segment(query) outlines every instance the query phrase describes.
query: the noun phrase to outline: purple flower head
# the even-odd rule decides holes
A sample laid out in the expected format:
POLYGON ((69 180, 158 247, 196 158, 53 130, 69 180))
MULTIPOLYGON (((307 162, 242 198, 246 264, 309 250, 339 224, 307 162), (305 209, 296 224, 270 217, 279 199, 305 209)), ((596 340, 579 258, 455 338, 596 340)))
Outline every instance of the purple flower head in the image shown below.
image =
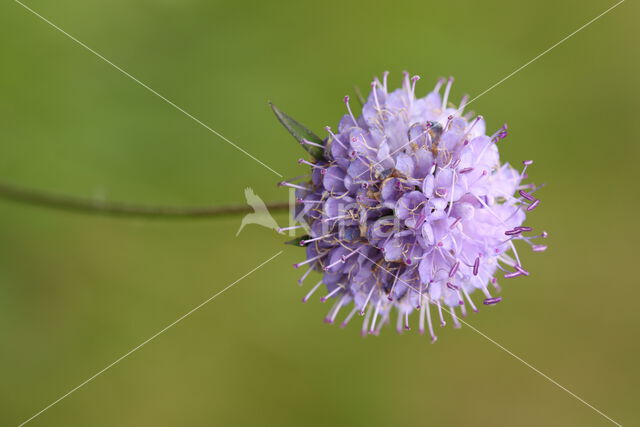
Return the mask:
MULTIPOLYGON (((300 243, 306 248, 306 259, 295 266, 309 266, 300 283, 314 270, 322 273, 322 278, 305 297, 306 302, 323 284, 327 291, 320 300, 335 301, 325 320, 333 324, 346 306, 353 306, 342 322, 344 326, 357 314, 363 315, 362 333, 378 334, 382 326, 389 322, 394 308, 397 313, 397 330, 410 329, 410 314, 416 313, 420 332, 428 331, 434 341, 433 323, 447 324, 445 318, 451 318, 454 325, 459 327, 458 310, 462 316, 482 305, 474 303, 475 291, 479 289, 483 305, 492 305, 502 301, 490 289, 498 290, 498 278, 511 278, 530 275, 522 266, 514 242, 520 240, 531 246, 535 253, 547 248, 532 241, 545 235, 531 236, 532 228, 523 225, 527 213, 540 204, 535 195, 537 187, 523 183, 530 161, 525 161, 522 172, 499 160, 498 144, 507 134, 506 125, 490 136, 485 135, 485 119, 464 112, 466 96, 457 108, 447 103, 453 79, 438 81, 434 89, 421 99, 415 96, 417 78, 405 74, 402 88, 388 92, 386 72, 382 82, 376 79, 360 115, 356 116, 346 96, 347 112, 339 122, 337 130, 327 129, 329 136, 323 140, 299 139, 315 159, 299 161, 312 168, 311 180, 305 184, 281 183, 296 188, 298 219, 309 232, 300 243)), ((282 121, 297 138, 296 133, 282 121)))

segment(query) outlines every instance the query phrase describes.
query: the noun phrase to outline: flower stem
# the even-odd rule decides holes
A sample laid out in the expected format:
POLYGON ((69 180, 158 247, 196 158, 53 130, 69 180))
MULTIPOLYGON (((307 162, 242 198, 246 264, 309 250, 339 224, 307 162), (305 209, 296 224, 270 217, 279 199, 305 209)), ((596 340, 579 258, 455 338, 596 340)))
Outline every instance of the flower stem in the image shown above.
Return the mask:
MULTIPOLYGON (((0 182, 0 198, 15 202, 48 208, 71 211, 82 213, 112 216, 130 217, 190 219, 199 218, 212 218, 249 213, 253 212, 253 208, 247 205, 209 206, 187 207, 142 205, 93 200, 23 188, 0 182)), ((266 203, 266 207, 271 211, 286 211, 290 208, 288 202, 266 203)))

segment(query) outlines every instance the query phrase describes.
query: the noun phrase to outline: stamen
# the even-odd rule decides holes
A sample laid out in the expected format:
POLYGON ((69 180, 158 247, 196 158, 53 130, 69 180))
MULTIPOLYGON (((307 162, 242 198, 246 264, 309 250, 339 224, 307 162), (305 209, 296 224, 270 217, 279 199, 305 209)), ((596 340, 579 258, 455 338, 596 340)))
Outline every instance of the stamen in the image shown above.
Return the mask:
POLYGON ((509 246, 510 245, 517 262, 517 265, 521 265, 522 264, 518 255, 518 253, 513 241, 510 240, 509 242, 509 246))
POLYGON ((347 255, 345 255, 341 256, 341 262, 345 263, 347 259, 354 255, 355 254, 361 249, 359 248, 357 249, 352 251, 347 255))
POLYGON ((298 268, 303 265, 305 265, 314 261, 324 256, 326 254, 320 254, 320 255, 308 259, 304 261, 293 265, 293 267, 297 269, 298 268))
POLYGON ((490 139, 493 139, 502 132, 508 130, 506 122, 502 127, 498 129, 495 133, 491 135, 490 139))
POLYGON ((372 335, 379 336, 381 330, 384 325, 388 319, 388 313, 384 315, 372 335))
POLYGON ((455 307, 451 307, 450 314, 453 320, 454 326, 456 329, 461 327, 461 325, 459 321, 455 312, 455 307))
POLYGON ((410 75, 406 70, 402 72, 404 77, 403 80, 403 86, 404 88, 410 96, 410 75))
POLYGON ((337 220, 346 219, 349 219, 353 217, 349 215, 343 215, 339 216, 332 217, 326 218, 324 218, 320 221, 325 222, 337 220))
POLYGON ((478 122, 483 119, 483 116, 479 115, 465 132, 465 135, 468 135, 473 129, 478 122))
POLYGON ((459 261, 456 261, 456 262, 452 267, 450 270, 449 274, 449 278, 450 278, 454 277, 459 267, 459 261))
MULTIPOLYGON (((483 207, 487 209, 490 214, 491 214, 499 220, 503 225, 507 226, 503 219, 496 214, 481 198, 474 194, 473 196, 483 205, 483 207)), ((483 173, 485 172, 487 171, 483 171, 483 173)))
POLYGON ((302 285, 307 276, 310 274, 313 269, 310 267, 301 277, 298 281, 297 281, 299 285, 302 285))
POLYGON ((324 149, 325 148, 323 145, 316 143, 313 142, 306 139, 301 139, 301 141, 300 143, 304 145, 308 145, 324 149))
POLYGON ((454 229, 461 220, 461 218, 456 218, 452 224, 451 224, 449 228, 452 230, 454 229))
POLYGON ((377 87, 378 83, 375 79, 371 84, 374 100, 376 106, 376 110, 378 114, 381 112, 381 108, 379 102, 377 94, 377 87))
POLYGON ((385 71, 384 73, 383 71, 383 87, 386 93, 387 91, 388 93, 387 84, 387 78, 389 74, 389 71, 385 71))
POLYGON ((437 337, 434 333, 431 316, 430 309, 430 303, 429 300, 426 304, 427 308, 427 315, 428 327, 430 334, 432 343, 436 341, 437 337))
POLYGON ((369 307, 363 320, 363 326, 362 324, 361 334, 362 336, 366 336, 367 332, 367 327, 369 322, 370 316, 371 318, 372 307, 369 307))
POLYGON ((297 229, 304 228, 304 225, 298 225, 296 226, 286 227, 282 228, 278 228, 278 232, 281 233, 285 231, 293 230, 297 229))
POLYGON ((530 201, 534 201, 537 199, 529 193, 523 190, 520 190, 519 193, 522 197, 530 201))
POLYGON ((518 271, 510 273, 504 275, 504 278, 513 278, 518 277, 522 275, 522 273, 518 271))
POLYGON ((344 99, 347 109, 353 121, 355 126, 358 127, 358 124, 356 119, 350 107, 349 100, 349 96, 345 96, 344 99))
POLYGON ((439 93, 440 90, 446 79, 441 77, 442 78, 439 78, 433 90, 434 93, 439 93))
MULTIPOLYGON (((486 285, 483 284, 481 289, 487 298, 492 298, 492 297, 489 291, 486 286, 486 285)), ((496 279, 492 277, 492 281, 496 279)))
POLYGON ((336 265, 343 263, 345 262, 342 259, 338 259, 338 260, 329 265, 323 267, 323 270, 326 271, 327 271, 336 265))
POLYGON ((520 175, 521 179, 528 177, 528 176, 526 173, 527 167, 532 164, 533 164, 533 160, 526 160, 522 162, 524 166, 523 170, 522 170, 520 175))
POLYGON ((333 236, 332 232, 327 234, 319 237, 305 240, 302 240, 299 242, 300 246, 304 246, 309 243, 327 238, 333 236))
POLYGON ((370 329, 369 328, 369 333, 373 333, 374 332, 377 319, 378 315, 379 315, 379 311, 381 303, 381 300, 379 299, 375 307, 375 310, 373 318, 370 329))
POLYGON ((442 311, 441 303, 439 300, 437 303, 439 313, 440 321, 441 326, 446 326, 446 321, 445 323, 444 317, 442 311))
POLYGON ((415 93, 416 83, 419 79, 420 81, 420 76, 416 75, 415 75, 411 78, 412 84, 411 92, 415 98, 415 93))
POLYGON ((402 325, 402 314, 400 310, 398 310, 397 316, 396 327, 396 331, 399 335, 400 334, 403 332, 402 325))
POLYGON ((357 307, 354 306, 353 308, 347 316, 340 325, 341 328, 344 328, 350 321, 356 312, 357 311, 357 307))
POLYGON ((532 204, 527 207, 527 211, 531 211, 533 210, 539 205, 540 201, 539 199, 536 199, 532 204))
POLYGON ((523 275, 525 276, 529 276, 530 274, 529 272, 523 269, 520 265, 516 264, 515 266, 514 264, 514 268, 523 275))
POLYGON ((463 317, 467 317, 467 312, 466 307, 465 305, 461 305, 460 308, 462 316, 463 317))
POLYGON ((463 285, 462 289, 463 293, 465 296, 471 307, 473 311, 477 313, 478 311, 477 307, 475 305, 470 297, 469 293, 466 290, 463 285))
POLYGON ((343 289, 339 286, 338 285, 335 289, 326 295, 322 297, 321 297, 320 301, 324 303, 325 302, 334 295, 343 289))
POLYGON ((303 303, 306 303, 313 294, 320 286, 323 283, 321 279, 311 290, 302 300, 303 303))
POLYGON ((398 279, 398 274, 394 275, 394 281, 387 297, 389 301, 393 301, 393 291, 397 283, 398 279))
POLYGON ((480 257, 477 257, 475 260, 473 268, 473 275, 476 276, 478 275, 480 262, 480 257))
POLYGON ((453 77, 449 77, 446 88, 444 94, 441 109, 445 111, 447 103, 451 87, 454 80, 453 77))
POLYGON ((542 252, 546 251, 547 247, 546 245, 533 245, 532 248, 533 251, 536 252, 542 252))
POLYGON ((444 127, 445 131, 448 131, 449 129, 450 124, 451 124, 454 117, 453 115, 449 115, 447 118, 447 121, 444 127))
POLYGON ((493 298, 488 298, 484 300, 483 299, 483 304, 486 305, 493 305, 498 303, 502 301, 502 297, 497 297, 493 298))
POLYGON ((338 313, 342 307, 343 306, 343 302, 346 297, 346 295, 344 295, 341 299, 336 301, 325 318, 325 323, 332 324, 333 324, 338 313))
POLYGON ((365 309, 367 306, 370 299, 375 288, 373 285, 366 299, 360 312, 360 315, 364 315, 365 313, 365 309))
POLYGON ((544 231, 538 235, 525 238, 527 240, 538 238, 546 238, 548 237, 548 233, 545 231, 544 231))
POLYGON ((498 131, 491 136, 491 141, 493 142, 497 142, 504 138, 508 135, 507 128, 507 124, 504 124, 498 131))
POLYGON ((335 141, 339 143, 345 150, 349 150, 348 149, 344 143, 333 133, 332 129, 328 126, 326 126, 325 129, 335 141))
POLYGON ((458 114, 461 115, 462 115, 469 99, 469 95, 465 94, 461 99, 458 109, 458 114))
POLYGON ((312 167, 313 168, 323 169, 324 171, 324 166, 321 166, 314 163, 308 161, 304 159, 300 158, 297 162, 299 164, 304 164, 312 167))
POLYGON ((307 191, 309 191, 311 190, 307 187, 302 186, 288 182, 284 181, 282 181, 278 183, 278 186, 284 186, 292 188, 299 189, 307 191))

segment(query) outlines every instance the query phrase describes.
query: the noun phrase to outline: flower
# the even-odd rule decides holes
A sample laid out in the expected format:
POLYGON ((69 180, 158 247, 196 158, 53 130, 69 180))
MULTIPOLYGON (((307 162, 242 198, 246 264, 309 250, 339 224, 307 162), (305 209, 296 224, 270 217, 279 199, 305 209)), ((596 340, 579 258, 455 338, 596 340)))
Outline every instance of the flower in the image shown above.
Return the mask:
POLYGON ((332 324, 345 306, 353 306, 341 325, 346 325, 356 313, 364 315, 362 333, 378 334, 382 326, 388 323, 394 307, 397 312, 397 330, 409 329, 409 315, 417 311, 420 332, 429 331, 432 341, 436 340, 431 315, 444 326, 449 316, 456 327, 460 326, 457 309, 465 316, 468 310, 478 311, 471 295, 478 289, 483 295, 483 305, 494 305, 502 300, 491 293, 489 286, 499 291, 497 277, 510 278, 530 275, 522 265, 513 241, 524 241, 536 252, 544 251, 546 246, 533 243, 534 239, 547 237, 545 232, 531 237, 532 228, 523 225, 527 212, 536 208, 540 202, 534 195, 538 187, 523 183, 530 161, 525 161, 521 173, 507 163, 500 164, 498 145, 507 135, 506 125, 490 136, 485 135, 485 119, 465 112, 466 96, 457 108, 447 104, 453 79, 440 79, 433 90, 422 98, 415 98, 415 88, 419 77, 405 73, 402 88, 388 93, 386 72, 381 83, 377 78, 358 118, 352 111, 348 96, 344 99, 348 113, 340 121, 336 132, 327 127, 328 137, 315 142, 303 137, 298 138, 316 158, 298 162, 312 167, 309 182, 283 182, 279 184, 297 189, 296 217, 309 232, 298 242, 306 248, 306 259, 294 267, 309 266, 299 283, 303 282, 312 270, 322 272, 322 278, 304 298, 305 303, 323 284, 327 291, 320 301, 335 300, 325 320, 332 324))

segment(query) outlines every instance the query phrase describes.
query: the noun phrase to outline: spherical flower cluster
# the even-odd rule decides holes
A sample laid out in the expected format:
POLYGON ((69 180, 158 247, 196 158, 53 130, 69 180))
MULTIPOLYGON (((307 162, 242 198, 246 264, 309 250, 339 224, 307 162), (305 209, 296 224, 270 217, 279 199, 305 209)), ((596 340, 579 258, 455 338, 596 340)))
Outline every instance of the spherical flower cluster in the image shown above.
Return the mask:
POLYGON ((537 252, 547 249, 531 240, 547 235, 530 236, 531 228, 523 225, 527 211, 535 209, 540 202, 534 195, 537 188, 530 184, 522 184, 529 161, 525 161, 521 173, 507 163, 500 164, 498 143, 508 135, 506 125, 490 136, 486 135, 483 117, 464 112, 467 96, 456 109, 447 103, 453 79, 439 80, 433 91, 421 99, 415 96, 417 78, 406 74, 401 88, 388 93, 386 72, 382 81, 375 79, 360 116, 354 115, 346 96, 347 113, 340 121, 336 132, 326 127, 329 136, 320 144, 303 139, 302 143, 322 149, 313 161, 298 160, 312 168, 309 182, 297 180, 279 183, 296 189, 297 202, 296 217, 309 232, 299 242, 306 250, 306 259, 294 267, 309 266, 300 283, 314 270, 322 272, 322 278, 304 298, 305 303, 322 284, 328 289, 321 301, 336 300, 325 320, 333 324, 344 306, 354 305, 341 324, 346 325, 356 313, 363 315, 362 333, 378 334, 382 326, 389 322, 394 306, 397 312, 397 330, 409 329, 409 314, 417 312, 420 332, 429 331, 432 340, 436 340, 432 318, 444 325, 448 316, 456 327, 460 325, 457 308, 464 317, 469 309, 477 311, 471 295, 477 290, 484 294, 483 304, 492 305, 502 300, 491 293, 488 285, 499 291, 497 277, 512 278, 529 275, 520 261, 513 241, 522 240, 537 252))

